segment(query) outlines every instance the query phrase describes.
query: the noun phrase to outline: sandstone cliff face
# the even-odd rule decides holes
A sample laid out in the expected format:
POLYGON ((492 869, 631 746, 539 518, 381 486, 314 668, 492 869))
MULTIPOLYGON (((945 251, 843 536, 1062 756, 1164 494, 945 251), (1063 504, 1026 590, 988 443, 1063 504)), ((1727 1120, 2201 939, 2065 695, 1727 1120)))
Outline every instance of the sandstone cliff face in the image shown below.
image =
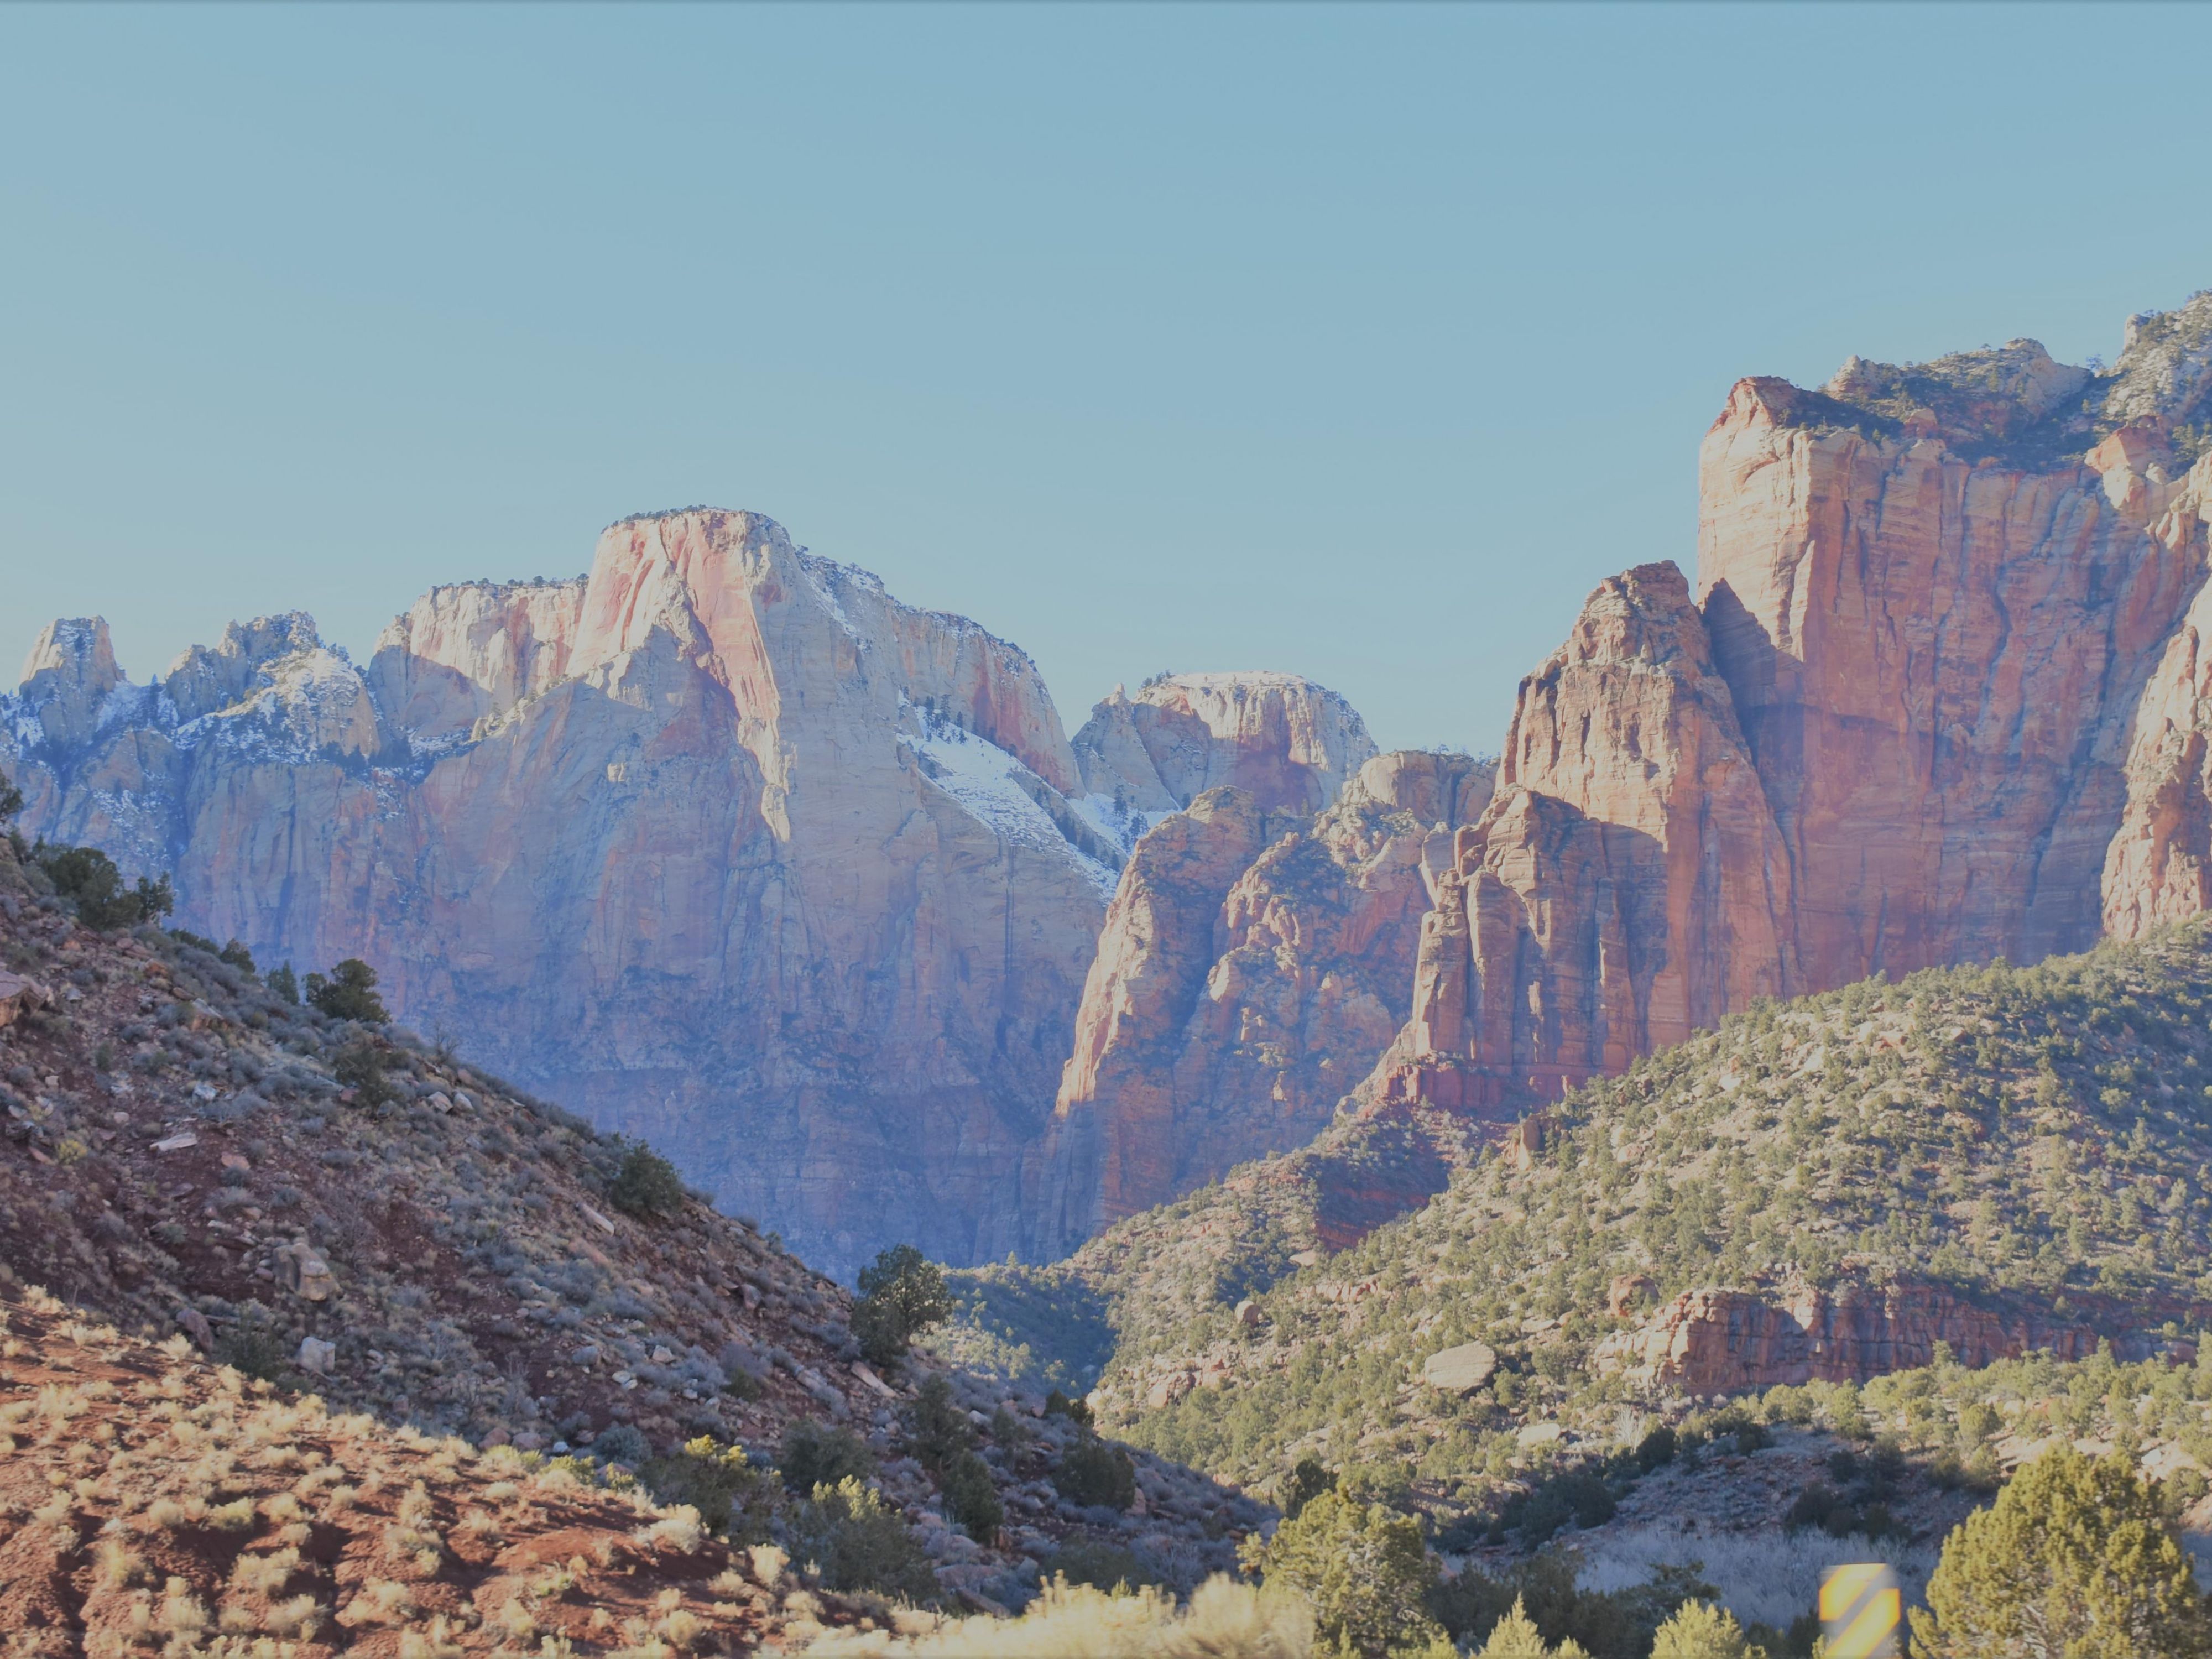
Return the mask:
POLYGON ((1681 1037, 1751 1000, 1997 955, 2029 961, 2203 908, 2212 830, 2201 651, 2210 463, 2189 464, 2212 416, 2212 295, 2168 315, 2133 319, 2122 361, 2106 376, 2057 364, 2030 341, 1906 368, 1853 360, 1820 392, 1765 379, 1740 382, 1704 443, 1697 601, 1670 565, 1640 567, 1594 592, 1568 643, 1522 685, 1489 812, 1428 857, 1436 902, 1424 926, 1410 1018, 1370 1092, 1498 1119, 1681 1037))
MULTIPOLYGON (((1932 1363, 1938 1343, 1948 1346, 1959 1364, 1973 1369, 2034 1351, 2071 1360, 2092 1355, 2105 1335, 2094 1324, 2054 1318, 2043 1310, 1984 1306, 1942 1285, 1905 1280, 1845 1283, 1832 1290, 1802 1285, 1778 1286, 1771 1295, 1746 1290, 1706 1289, 1683 1293, 1632 1327, 1600 1340, 1593 1357, 1600 1371, 1623 1373, 1634 1382, 1698 1395, 1821 1382, 1856 1382, 1932 1363)), ((2145 1322, 2139 1309, 2118 1344, 2123 1358, 2147 1358, 2150 1345, 2137 1334, 2145 1322)))
POLYGON ((1040 1231, 1029 1241, 1033 1254, 1056 1256, 1111 1222, 1176 1196, 1249 1158, 1302 1146, 1321 1130, 1396 1032, 1427 895, 1419 863, 1425 846, 1487 802, 1495 769, 1462 756, 1404 751, 1367 760, 1333 808, 1311 818, 1267 814, 1243 790, 1212 789, 1146 836, 1124 870, 1085 988, 1073 1055, 1063 1072, 1051 1132, 1032 1164, 1040 1231))
POLYGON ((1316 812, 1333 802, 1351 775, 1377 752, 1358 713, 1339 695, 1300 677, 1273 673, 1219 673, 1164 676, 1146 684, 1133 700, 1121 688, 1097 706, 1073 743, 1086 789, 1146 812, 1164 812, 1187 805, 1206 789, 1232 786, 1248 793, 1262 810, 1316 812))
POLYGON ((1420 941, 1407 1049, 1419 1060, 1399 1089, 1443 1103, 1481 1110, 1526 1092, 1544 1097, 1687 1036, 1753 996, 1791 993, 1796 978, 1783 933, 1787 866, 1699 616, 1679 570, 1645 565, 1605 583, 1591 596, 1569 641, 1523 684, 1503 758, 1498 794, 1480 822, 1457 833, 1420 941))

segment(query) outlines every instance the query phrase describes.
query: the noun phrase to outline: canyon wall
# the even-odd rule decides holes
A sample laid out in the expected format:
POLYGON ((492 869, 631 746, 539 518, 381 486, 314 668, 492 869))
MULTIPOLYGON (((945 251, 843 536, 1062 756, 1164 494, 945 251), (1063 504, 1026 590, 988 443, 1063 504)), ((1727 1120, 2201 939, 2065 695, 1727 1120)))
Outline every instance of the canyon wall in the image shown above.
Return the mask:
POLYGON ((1906 368, 1854 359, 1818 392, 1760 378, 1738 383, 1702 447, 1696 591, 1668 564, 1639 566, 1594 592, 1566 644, 1522 684, 1489 811, 1456 835, 1424 924, 1410 1016, 1369 1093, 1504 1119, 1747 1004, 1935 964, 2084 949, 2106 927, 2124 935, 2204 908, 2212 845, 2212 672, 2203 665, 2211 458, 2212 294, 2171 314, 2136 319, 2111 374, 2066 368, 2026 340, 1906 368))
POLYGON ((1002 1255, 1035 1231, 1020 1210, 1024 1158, 1045 1133, 1109 897, 1136 837, 1188 801, 1162 787, 1238 778, 1301 810, 1374 751, 1356 714, 1322 689, 1284 677, 1192 676, 1194 690, 1144 705, 1164 721, 1125 778, 1100 754, 1079 758, 1030 659, 965 618, 902 606, 866 573, 807 555, 759 516, 702 510, 628 520, 602 535, 589 574, 571 581, 439 586, 392 623, 359 669, 297 613, 237 625, 148 685, 126 680, 100 621, 54 623, 35 644, 18 694, 0 702, 0 765, 23 781, 27 833, 103 847, 131 872, 173 872, 181 925, 306 969, 357 954, 374 965, 395 1012, 602 1123, 649 1137, 733 1210, 758 1216, 818 1265, 844 1273, 895 1240, 955 1261, 1002 1255))
POLYGON ((1316 815, 1272 813, 1243 788, 1214 787, 1140 841, 1122 874, 1087 981, 1049 1130, 1030 1162, 1031 1255, 1055 1257, 1115 1220, 1176 1197, 1247 1159, 1302 1146, 1322 1130, 1398 1030, 1428 895, 1420 864, 1428 844, 1484 809, 1495 769, 1463 755, 1402 751, 1368 759, 1329 810, 1316 815))

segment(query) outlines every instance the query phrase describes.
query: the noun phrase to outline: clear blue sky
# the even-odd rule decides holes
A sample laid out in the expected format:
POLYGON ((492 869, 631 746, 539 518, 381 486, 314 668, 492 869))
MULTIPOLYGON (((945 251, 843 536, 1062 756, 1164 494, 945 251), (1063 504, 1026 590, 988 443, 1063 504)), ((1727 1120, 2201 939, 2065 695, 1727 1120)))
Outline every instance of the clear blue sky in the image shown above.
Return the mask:
POLYGON ((1111 684, 1161 669, 1273 667, 1308 672, 1350 695, 1384 743, 1497 746, 1516 682, 1559 641, 1594 581, 1637 561, 1694 558, 1694 448, 1734 378, 1752 372, 1820 380, 1849 352, 1906 360, 2027 333, 2066 358, 2116 352, 2122 319, 2212 284, 2204 157, 2212 12, 2186 8, 1275 8, 1233 7, 0 8, 0 669, 51 614, 104 611, 135 678, 241 614, 302 606, 353 650, 434 581, 580 571, 600 526, 636 510, 706 501, 769 512, 815 550, 878 569, 902 599, 969 613, 1037 656, 1072 727, 1111 684))

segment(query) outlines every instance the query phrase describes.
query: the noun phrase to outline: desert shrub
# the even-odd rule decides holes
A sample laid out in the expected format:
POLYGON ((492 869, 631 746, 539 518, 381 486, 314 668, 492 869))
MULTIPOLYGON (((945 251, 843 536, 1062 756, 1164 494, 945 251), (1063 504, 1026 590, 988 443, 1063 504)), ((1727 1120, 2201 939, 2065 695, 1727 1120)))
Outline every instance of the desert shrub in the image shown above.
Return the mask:
POLYGON ((174 895, 167 873, 154 884, 141 877, 134 888, 126 888, 120 871, 106 854, 93 848, 49 847, 42 842, 33 851, 33 860, 46 875, 59 896, 71 902, 80 921, 96 930, 107 931, 135 926, 168 914, 173 909, 174 895))
POLYGON ((1073 1584, 1086 1585, 1107 1591, 1137 1589, 1159 1581, 1159 1573, 1133 1551, 1103 1540, 1073 1537, 1041 1564, 1042 1575, 1048 1583, 1056 1577, 1073 1584))
POLYGON ((1072 1399, 1055 1388, 1047 1395, 1043 1407, 1047 1415, 1062 1417, 1085 1426, 1091 1425, 1095 1419, 1088 1402, 1079 1398, 1072 1399))
POLYGON ((941 1484, 946 1516, 978 1542, 988 1543, 1005 1521, 1005 1508, 988 1465, 973 1450, 960 1454, 944 1471, 941 1484))
POLYGON ((912 1245, 902 1244, 884 1250, 858 1277, 859 1297, 853 1308, 851 1327, 867 1358, 881 1366, 894 1364, 904 1355, 914 1337, 945 1319, 953 1310, 941 1269, 912 1245))
POLYGON ((817 1486, 809 1498, 796 1506, 787 1529, 793 1560, 814 1568, 826 1588, 839 1592, 864 1591, 919 1600, 934 1594, 937 1587, 926 1555, 897 1512, 857 1478, 848 1476, 836 1483, 817 1486))
POLYGON ((1571 1470, 1558 1474, 1507 1503, 1500 1516, 1504 1526, 1520 1529, 1526 1542, 1532 1546, 1544 1543, 1571 1521, 1584 1529, 1603 1524, 1617 1510, 1616 1500, 1602 1477, 1589 1470, 1571 1470))
POLYGON ((1134 1500, 1135 1483, 1133 1462, 1124 1450, 1087 1435, 1066 1450, 1051 1473, 1053 1484, 1061 1497, 1072 1504, 1126 1511, 1134 1500))
POLYGON ((1199 1587, 1183 1607, 1170 1591, 1149 1588, 1119 1596, 1086 1584, 1048 1580, 1038 1597, 1018 1618, 1008 1620, 985 1615, 948 1622, 933 1632, 908 1639, 887 1638, 882 1632, 832 1632, 805 1650, 811 1656, 882 1656, 884 1659, 1034 1659, 1040 1655, 1082 1655, 1091 1659, 1303 1659, 1315 1652, 1312 1615, 1299 1595, 1215 1577, 1199 1587))
POLYGON ((337 963, 328 977, 311 972, 305 981, 307 1004, 330 1018, 380 1024, 388 1023, 390 1016, 374 988, 378 981, 374 970, 360 959, 351 958, 337 963))
POLYGON ((824 1424, 811 1419, 801 1419, 789 1425, 781 1443, 776 1462, 785 1486, 796 1495, 810 1494, 817 1486, 833 1486, 848 1480, 865 1480, 875 1473, 876 1458, 865 1442, 849 1430, 824 1424))
POLYGON ((398 1093, 386 1077, 381 1054, 373 1042, 364 1036, 341 1048, 332 1060, 332 1076, 341 1087, 355 1091, 354 1105, 367 1110, 397 1100, 398 1093))
POLYGON ((274 1382, 282 1380, 289 1373, 290 1355, 283 1340, 262 1319, 241 1318, 227 1326, 216 1339, 213 1356, 218 1364, 228 1365, 247 1376, 274 1382))
POLYGON ((2173 1659, 2212 1653, 2212 1615, 2193 1578, 2191 1559, 2150 1488, 2124 1458, 2091 1459, 2063 1446, 2023 1467, 1990 1508, 1970 1516, 1949 1535, 1927 1589, 1928 1608, 1913 1612, 1914 1651, 1934 1659, 1960 1659, 2034 1651, 2100 1659, 2150 1653, 2173 1659))
POLYGON ((775 1482, 769 1475, 750 1465, 740 1447, 720 1444, 710 1437, 700 1437, 667 1456, 645 1459, 639 1467, 640 1477, 658 1501, 666 1505, 690 1505, 707 1530, 726 1536, 732 1543, 746 1545, 768 1541, 778 1497, 775 1482))
POLYGON ((600 1431, 591 1443, 593 1455, 604 1462, 618 1463, 632 1468, 639 1468, 651 1458, 651 1447, 643 1432, 633 1425, 618 1423, 600 1431))
POLYGON ((907 1407, 905 1449, 930 1473, 940 1476, 972 1448, 975 1437, 967 1415, 951 1399, 950 1386, 943 1376, 932 1376, 922 1382, 915 1401, 907 1407))
POLYGON ((607 1189, 610 1201, 627 1213, 641 1217, 670 1214, 680 1209, 684 1199, 684 1186, 672 1164, 642 1142, 628 1142, 618 1172, 607 1189))
POLYGON ((1295 1589, 1311 1604, 1317 1633, 1324 1643, 1345 1655, 1378 1659, 1394 1649, 1429 1643, 1443 1634, 1425 1605, 1437 1574, 1415 1522, 1381 1506, 1362 1504, 1335 1491, 1311 1499, 1296 1519, 1284 1522, 1271 1540, 1247 1542, 1244 1558, 1270 1587, 1295 1589))

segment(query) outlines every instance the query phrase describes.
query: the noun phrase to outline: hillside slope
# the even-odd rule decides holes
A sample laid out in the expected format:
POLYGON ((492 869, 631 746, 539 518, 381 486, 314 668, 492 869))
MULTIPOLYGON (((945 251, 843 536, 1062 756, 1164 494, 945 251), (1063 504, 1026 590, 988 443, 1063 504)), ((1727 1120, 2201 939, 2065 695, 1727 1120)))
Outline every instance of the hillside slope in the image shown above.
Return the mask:
POLYGON ((811 1422, 849 1433, 936 1596, 987 1607, 1029 1595, 1044 1563, 1072 1549, 1112 1547, 1164 1582, 1188 1585, 1233 1563, 1237 1538, 1262 1519, 1262 1508, 1193 1474, 1140 1454, 1111 1504, 1067 1474, 1073 1456, 1115 1462, 1079 1424, 1044 1415, 1040 1395, 921 1364, 881 1373, 861 1362, 846 1291, 671 1180, 659 1194, 635 1180, 653 1160, 394 1028, 335 1018, 286 1000, 243 961, 152 925, 106 933, 83 925, 41 869, 0 839, 0 1290, 51 1292, 143 1345, 180 1336, 209 1358, 408 1431, 541 1457, 588 1448, 602 1462, 664 1460, 701 1435, 764 1465, 789 1458, 794 1433, 811 1422), (961 1446, 969 1442, 1001 1518, 969 1524, 947 1488, 961 1446), (933 1430, 921 1389, 939 1377, 958 1422, 933 1430))
POLYGON ((1320 1254, 1307 1153, 1245 1167, 1216 1187, 1115 1228, 1052 1273, 1089 1294, 1091 1319, 1070 1333, 1022 1316, 1038 1292, 1010 1268, 970 1276, 971 1319, 954 1343, 985 1358, 1029 1346, 1032 1364, 1102 1364, 1101 1419, 1154 1449, 1248 1482, 1276 1476, 1300 1455, 1414 1473, 1439 1501, 1520 1455, 1524 1434, 1565 1445, 1613 1438, 1622 1410, 1814 1380, 1858 1381, 1949 1354, 1971 1365, 2027 1352, 2140 1356, 2212 1313, 2212 1203, 2203 1174, 2212 1152, 2212 925, 2028 967, 1931 970, 1734 1015, 1720 1029, 1575 1092, 1493 1152, 1474 1148, 1432 1202, 1332 1256, 1320 1254), (1430 1357, 1479 1340, 1497 1354, 1498 1376, 1461 1395, 1423 1382, 1430 1357))

